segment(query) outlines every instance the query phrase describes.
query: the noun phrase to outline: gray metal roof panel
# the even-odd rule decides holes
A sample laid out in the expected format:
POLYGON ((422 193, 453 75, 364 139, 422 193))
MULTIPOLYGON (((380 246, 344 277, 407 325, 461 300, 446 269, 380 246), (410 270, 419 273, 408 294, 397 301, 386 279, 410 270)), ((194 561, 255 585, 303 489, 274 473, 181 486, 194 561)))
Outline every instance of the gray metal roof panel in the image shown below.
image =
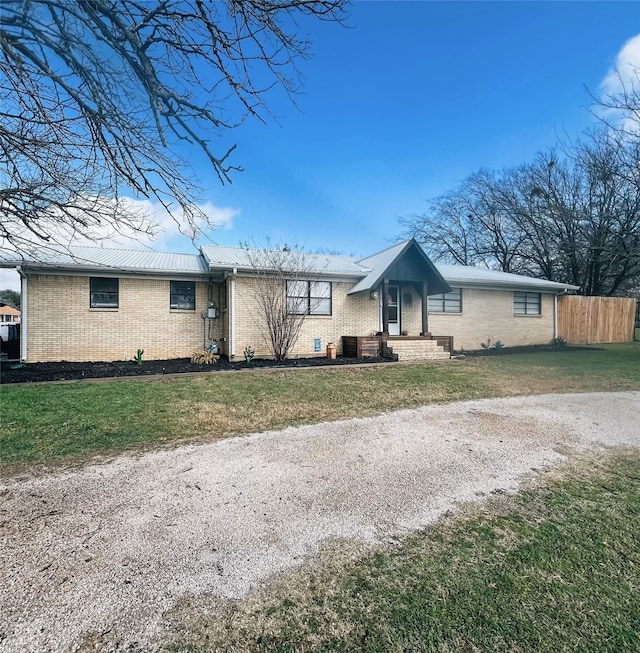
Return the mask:
POLYGON ((62 269, 75 268, 166 274, 175 273, 203 274, 207 272, 208 268, 200 255, 144 250, 134 250, 79 246, 75 246, 63 249, 46 248, 27 257, 21 257, 10 252, 3 252, 2 257, 5 263, 12 263, 35 269, 40 268, 62 269))
MULTIPOLYGON (((0 267, 15 267, 21 265, 32 268, 57 269, 83 269, 165 274, 205 274, 210 271, 237 268, 243 270, 251 270, 253 266, 245 249, 238 247, 202 246, 200 254, 191 254, 82 246, 75 246, 67 249, 46 248, 29 257, 22 257, 11 251, 0 251, 0 267)), ((375 284, 410 241, 403 241, 366 258, 318 254, 311 255, 314 272, 331 275, 342 275, 358 279, 350 294, 370 289, 371 282, 375 284)), ((478 267, 442 264, 435 264, 435 268, 450 285, 465 284, 480 286, 511 287, 522 287, 559 292, 566 290, 579 290, 578 286, 555 282, 478 267)))
POLYGON ((413 245, 423 257, 425 265, 432 269, 436 291, 447 291, 451 289, 448 286, 447 281, 441 274, 437 267, 433 263, 426 255, 418 243, 412 238, 398 243, 360 261, 360 264, 372 268, 368 275, 354 286, 349 292, 349 294, 355 294, 361 292, 369 291, 377 287, 388 268, 413 245))
MULTIPOLYGON (((205 245, 201 247, 202 256, 208 261, 210 269, 223 269, 227 270, 235 268, 245 271, 254 269, 255 265, 263 258, 269 263, 270 259, 269 250, 251 249, 252 255, 244 248, 209 245, 205 245)), ((369 271, 362 267, 355 257, 308 253, 301 253, 304 258, 304 264, 313 272, 319 274, 342 275, 360 277, 369 271)), ((296 256, 300 253, 292 250, 291 255, 292 260, 296 260, 296 256)), ((276 252, 279 256, 282 252, 276 252)))
POLYGON ((528 287, 551 291, 578 290, 580 286, 556 282, 479 267, 444 264, 435 264, 442 275, 449 283, 454 285, 458 283, 477 285, 512 287, 528 287))
POLYGON ((354 294, 369 290, 377 283, 384 272, 404 249, 409 241, 403 241, 384 250, 359 261, 359 264, 370 270, 367 276, 362 279, 350 290, 349 294, 354 294))

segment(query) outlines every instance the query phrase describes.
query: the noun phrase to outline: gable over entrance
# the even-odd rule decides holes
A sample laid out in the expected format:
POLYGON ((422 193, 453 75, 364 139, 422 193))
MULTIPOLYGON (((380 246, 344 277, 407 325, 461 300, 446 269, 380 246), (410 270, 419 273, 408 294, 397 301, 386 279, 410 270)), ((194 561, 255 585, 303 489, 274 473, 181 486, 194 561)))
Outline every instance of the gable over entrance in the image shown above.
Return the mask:
POLYGON ((381 312, 382 332, 388 334, 394 327, 399 328, 401 306, 397 289, 403 285, 412 285, 422 300, 422 334, 427 335, 429 331, 428 322, 427 296, 451 291, 450 287, 438 270, 413 237, 358 262, 362 266, 370 269, 370 273, 353 287, 349 294, 379 292, 381 297, 381 312))

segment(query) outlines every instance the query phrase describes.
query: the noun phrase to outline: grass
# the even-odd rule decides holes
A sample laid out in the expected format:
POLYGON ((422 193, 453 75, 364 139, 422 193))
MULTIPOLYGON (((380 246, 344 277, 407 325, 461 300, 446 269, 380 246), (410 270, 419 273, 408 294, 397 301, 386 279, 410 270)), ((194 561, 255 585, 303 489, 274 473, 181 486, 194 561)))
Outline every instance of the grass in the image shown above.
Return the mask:
POLYGON ((178 606, 168 618, 174 633, 189 633, 169 642, 163 650, 175 653, 214 651, 268 651, 273 653, 363 651, 370 653, 396 651, 549 651, 640 651, 640 456, 635 452, 588 460, 561 472, 557 470, 537 485, 512 496, 502 496, 480 507, 467 507, 467 515, 446 518, 432 528, 353 560, 326 558, 312 569, 304 568, 285 577, 242 602, 178 606))
POLYGON ((46 464, 83 462, 91 457, 192 441, 207 441, 238 434, 373 414, 436 402, 538 393, 640 389, 640 342, 608 347, 514 355, 482 356, 441 364, 420 364, 222 374, 156 380, 10 386, 0 387, 2 429, 0 435, 0 449, 4 469, 23 464, 46 464))
MULTIPOLYGON (((536 485, 513 495, 501 495, 446 518, 432 528, 370 551, 349 542, 334 542, 311 563, 280 577, 242 602, 226 602, 203 596, 187 597, 167 614, 162 646, 165 653, 202 653, 209 651, 296 653, 308 652, 493 651, 640 651, 640 456, 637 451, 587 459, 539 478, 536 485)), ((27 465, 81 463, 94 456, 175 444, 191 440, 207 441, 240 433, 375 413, 434 402, 535 393, 640 390, 640 342, 621 345, 514 355, 478 356, 448 363, 224 374, 154 380, 2 387, 0 445, 4 471, 16 471, 27 465)))

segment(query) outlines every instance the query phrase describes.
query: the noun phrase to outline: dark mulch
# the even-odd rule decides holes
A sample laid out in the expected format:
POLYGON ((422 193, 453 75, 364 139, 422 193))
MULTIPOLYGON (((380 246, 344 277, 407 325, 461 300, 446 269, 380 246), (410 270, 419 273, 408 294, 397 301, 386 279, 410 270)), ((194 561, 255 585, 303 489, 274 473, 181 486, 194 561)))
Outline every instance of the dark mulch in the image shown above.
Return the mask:
MULTIPOLYGON (((183 373, 192 372, 214 372, 226 370, 240 370, 249 368, 245 362, 231 362, 223 356, 215 365, 204 365, 192 363, 189 358, 144 361, 140 366, 134 361, 96 362, 62 362, 21 364, 3 361, 0 368, 0 384, 55 381, 76 380, 95 378, 127 377, 183 373)), ((348 365, 377 362, 384 362, 384 359, 376 358, 357 359, 339 356, 334 361, 323 357, 294 359, 277 363, 271 360, 255 359, 249 367, 256 368, 296 368, 326 365, 348 365)))
POLYGON ((464 352, 465 356, 477 357, 486 356, 496 356, 512 354, 545 353, 552 353, 601 349, 594 346, 584 347, 573 345, 558 346, 552 345, 528 345, 526 346, 519 346, 505 347, 498 349, 494 347, 487 349, 483 349, 464 352))

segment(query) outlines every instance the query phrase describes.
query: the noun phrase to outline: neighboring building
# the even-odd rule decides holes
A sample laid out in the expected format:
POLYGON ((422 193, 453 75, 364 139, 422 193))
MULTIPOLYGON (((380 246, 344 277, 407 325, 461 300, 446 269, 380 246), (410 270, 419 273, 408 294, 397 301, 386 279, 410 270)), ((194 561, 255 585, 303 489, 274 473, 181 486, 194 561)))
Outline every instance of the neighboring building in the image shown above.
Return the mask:
MULTIPOLYGON (((9 253, 0 254, 0 267, 18 267, 22 280, 22 335, 21 358, 29 362, 71 360, 78 361, 119 360, 132 358, 138 348, 144 349, 146 359, 187 357, 216 339, 223 354, 238 359, 247 345, 254 349, 258 358, 270 355, 254 293, 260 282, 255 272, 255 259, 243 248, 203 246, 198 254, 187 254, 80 247, 34 260, 17 260, 9 253)), ((324 355, 327 343, 333 342, 342 354, 343 336, 366 337, 382 334, 379 339, 402 357, 439 357, 449 337, 457 349, 479 349, 482 343, 501 341, 507 346, 548 343, 557 335, 557 295, 578 289, 573 286, 479 268, 433 264, 414 239, 404 241, 364 259, 342 256, 308 255, 312 270, 307 280, 282 285, 291 306, 304 305, 306 316, 292 356, 324 355)))
POLYGON ((20 321, 21 314, 20 310, 0 302, 0 323, 19 323, 20 321))

